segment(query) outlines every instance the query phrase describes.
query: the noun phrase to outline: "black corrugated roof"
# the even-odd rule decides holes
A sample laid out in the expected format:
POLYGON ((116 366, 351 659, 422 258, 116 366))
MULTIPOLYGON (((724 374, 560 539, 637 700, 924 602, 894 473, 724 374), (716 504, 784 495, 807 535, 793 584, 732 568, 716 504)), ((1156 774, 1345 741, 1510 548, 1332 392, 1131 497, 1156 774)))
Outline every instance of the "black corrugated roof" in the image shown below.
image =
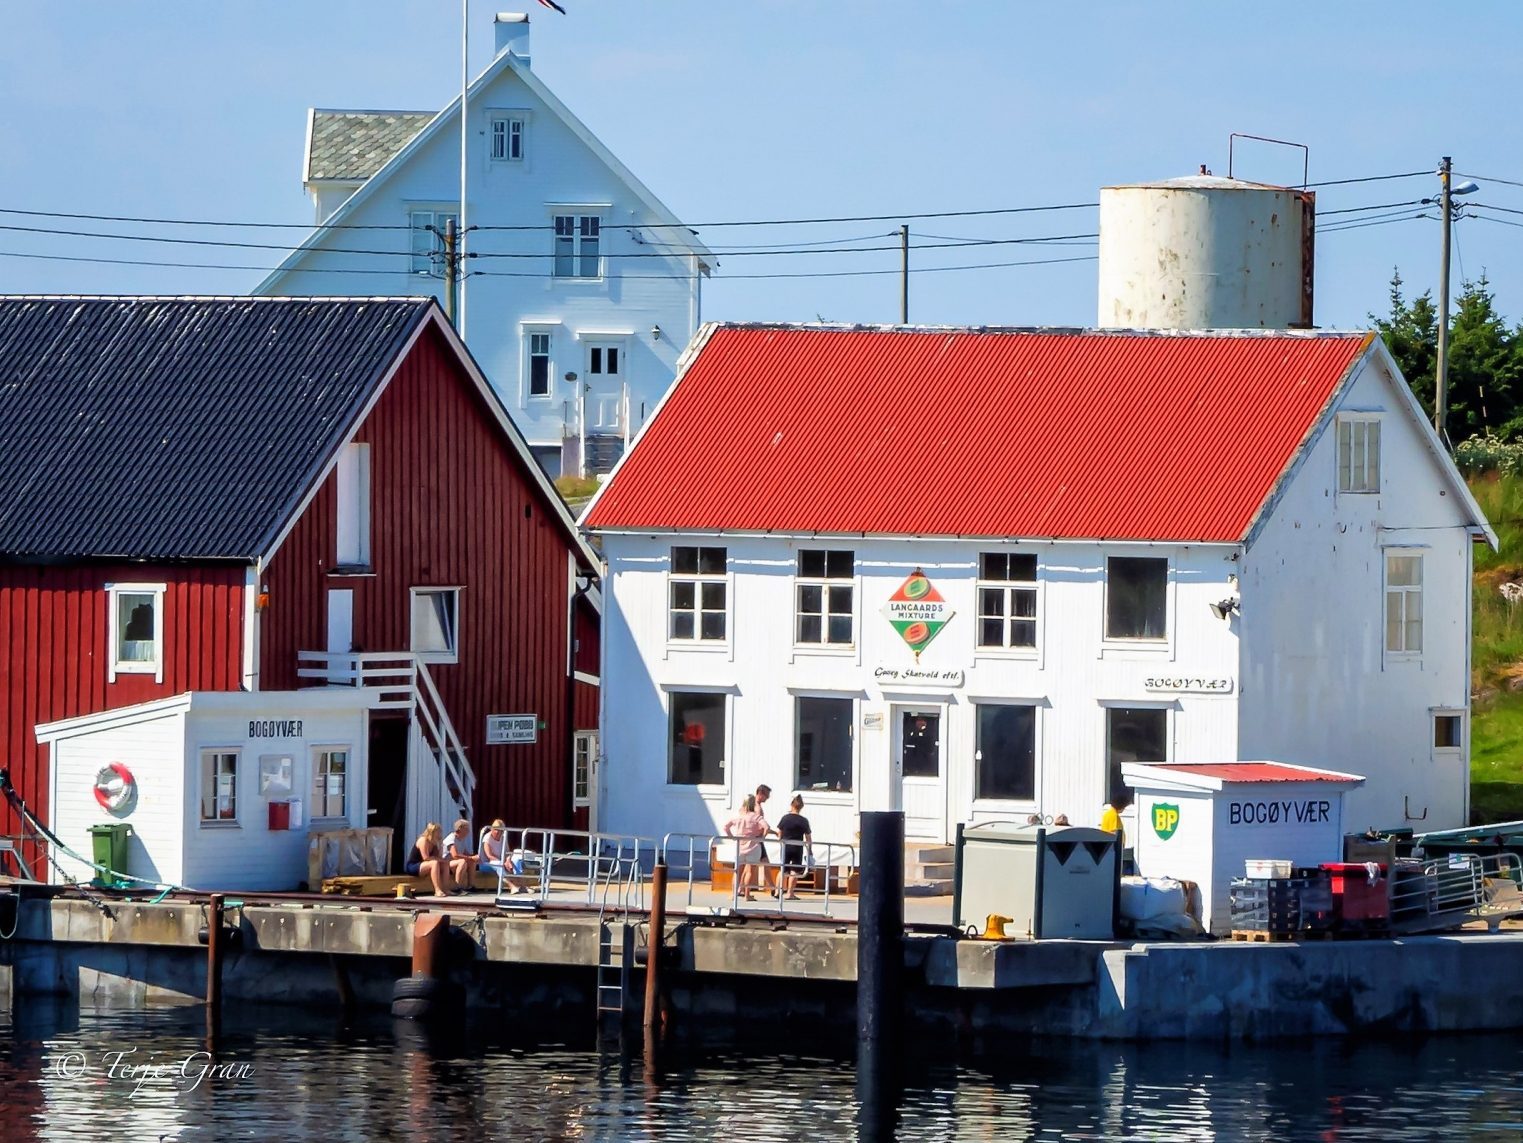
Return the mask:
POLYGON ((431 299, 74 298, 0 296, 0 558, 253 559, 267 551, 434 303, 431 299))

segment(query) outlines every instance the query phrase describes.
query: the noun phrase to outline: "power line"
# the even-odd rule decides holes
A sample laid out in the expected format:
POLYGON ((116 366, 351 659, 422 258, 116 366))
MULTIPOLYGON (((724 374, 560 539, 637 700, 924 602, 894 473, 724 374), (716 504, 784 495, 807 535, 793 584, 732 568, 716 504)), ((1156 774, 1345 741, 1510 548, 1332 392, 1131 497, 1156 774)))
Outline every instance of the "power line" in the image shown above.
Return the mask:
MULTIPOLYGON (((932 273, 1096 261, 1096 254, 1071 257, 949 266, 911 267, 910 274, 932 273)), ((811 271, 724 275, 723 281, 787 278, 830 278, 864 276, 901 275, 902 267, 891 269, 844 271, 811 271)), ((479 271, 480 276, 499 277, 543 277, 537 274, 493 271, 479 271)), ((669 279, 671 275, 636 275, 625 276, 640 279, 669 279)))
POLYGON ((1422 176, 1431 176, 1435 174, 1432 170, 1421 170, 1419 171, 1332 180, 1327 180, 1305 184, 1306 189, 1328 186, 1345 185, 1394 180, 1422 176))
MULTIPOLYGON (((0 257, 51 261, 144 267, 244 271, 255 271, 268 274, 272 268, 264 266, 192 263, 47 254, 12 251, 0 251, 0 257)), ((305 269, 302 273, 361 274, 396 275, 399 271, 375 269, 332 269, 305 269)))
POLYGON ((1424 212, 1417 212, 1391 218, 1357 221, 1351 221, 1319 230, 1319 234, 1335 233, 1375 226, 1389 225, 1393 223, 1426 219, 1431 220, 1434 216, 1424 212))
POLYGON ((1513 180, 1492 176, 1470 173, 1466 172, 1459 177, 1472 179, 1484 183, 1488 182, 1517 187, 1523 187, 1523 181, 1513 180))

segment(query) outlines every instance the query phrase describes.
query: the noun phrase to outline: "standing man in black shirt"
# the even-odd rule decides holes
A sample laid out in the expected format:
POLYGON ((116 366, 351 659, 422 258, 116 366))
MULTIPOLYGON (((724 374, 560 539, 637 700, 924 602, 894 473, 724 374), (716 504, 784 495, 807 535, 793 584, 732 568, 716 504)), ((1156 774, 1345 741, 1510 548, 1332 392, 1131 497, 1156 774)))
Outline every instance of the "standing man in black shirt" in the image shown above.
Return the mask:
POLYGON ((790 812, 779 820, 777 831, 782 843, 781 869, 783 877, 782 891, 788 900, 796 900, 796 886, 806 867, 806 845, 808 850, 807 859, 812 861, 812 834, 809 820, 800 814, 805 802, 800 795, 795 794, 790 804, 790 812))

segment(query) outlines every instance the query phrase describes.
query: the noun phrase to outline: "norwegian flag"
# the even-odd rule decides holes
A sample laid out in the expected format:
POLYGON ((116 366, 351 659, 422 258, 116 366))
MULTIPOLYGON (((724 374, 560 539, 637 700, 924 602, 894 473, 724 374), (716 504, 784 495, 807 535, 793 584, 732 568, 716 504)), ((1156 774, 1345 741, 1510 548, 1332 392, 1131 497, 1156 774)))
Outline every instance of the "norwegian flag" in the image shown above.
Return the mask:
POLYGON ((553 0, 538 0, 542 5, 552 9, 563 15, 566 14, 566 10, 558 3, 553 0))

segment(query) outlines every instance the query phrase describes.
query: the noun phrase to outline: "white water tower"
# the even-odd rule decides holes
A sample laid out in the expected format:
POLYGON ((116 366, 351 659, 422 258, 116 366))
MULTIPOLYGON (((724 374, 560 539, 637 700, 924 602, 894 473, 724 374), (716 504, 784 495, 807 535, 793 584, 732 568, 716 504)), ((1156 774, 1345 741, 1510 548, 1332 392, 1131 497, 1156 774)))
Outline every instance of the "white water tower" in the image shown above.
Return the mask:
POLYGON ((1102 188, 1100 198, 1098 325, 1103 328, 1215 329, 1226 328, 1309 328, 1312 324, 1313 249, 1315 201, 1314 192, 1212 176, 1203 171, 1200 175, 1157 182, 1102 188))

